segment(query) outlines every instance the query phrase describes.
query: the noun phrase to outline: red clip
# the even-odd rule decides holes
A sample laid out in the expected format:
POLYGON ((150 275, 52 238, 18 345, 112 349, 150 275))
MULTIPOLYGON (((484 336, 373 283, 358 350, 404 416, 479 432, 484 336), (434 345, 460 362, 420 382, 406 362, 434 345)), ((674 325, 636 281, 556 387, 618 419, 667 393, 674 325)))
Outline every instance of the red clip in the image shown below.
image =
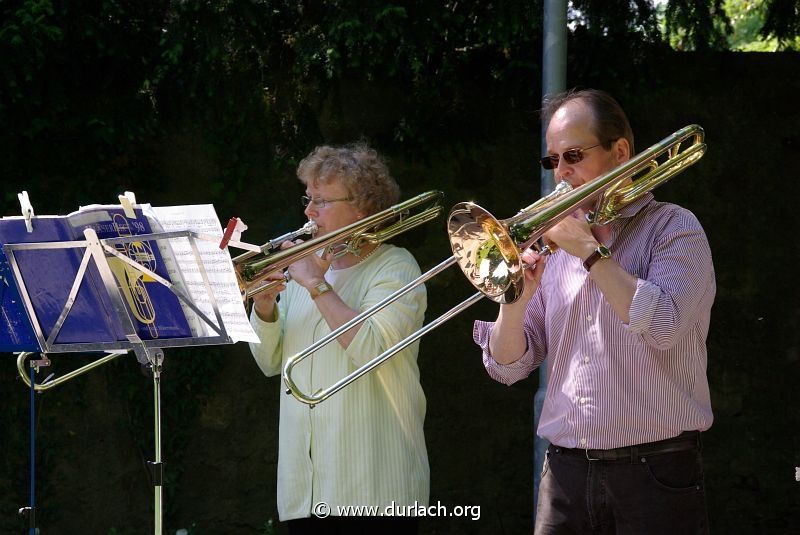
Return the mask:
POLYGON ((233 217, 229 221, 223 234, 219 247, 222 251, 227 247, 228 243, 233 237, 233 236, 236 231, 237 227, 240 222, 239 218, 233 217))

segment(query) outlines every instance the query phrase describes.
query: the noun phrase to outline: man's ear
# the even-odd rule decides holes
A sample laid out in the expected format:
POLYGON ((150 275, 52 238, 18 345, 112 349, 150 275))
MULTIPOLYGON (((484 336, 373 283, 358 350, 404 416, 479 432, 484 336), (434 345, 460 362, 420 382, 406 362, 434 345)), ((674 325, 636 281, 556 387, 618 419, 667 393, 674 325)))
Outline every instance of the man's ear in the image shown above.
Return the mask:
POLYGON ((625 137, 623 137, 616 140, 613 145, 612 150, 614 154, 615 159, 618 165, 630 159, 631 157, 631 152, 630 145, 625 137))

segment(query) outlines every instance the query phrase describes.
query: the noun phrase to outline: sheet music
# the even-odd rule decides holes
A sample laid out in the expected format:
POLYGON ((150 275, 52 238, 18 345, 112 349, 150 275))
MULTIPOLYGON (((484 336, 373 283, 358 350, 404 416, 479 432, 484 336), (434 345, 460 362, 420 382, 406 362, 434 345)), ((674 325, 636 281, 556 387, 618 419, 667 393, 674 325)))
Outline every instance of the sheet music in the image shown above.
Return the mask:
MULTIPOLYGON (((236 279, 234 268, 228 250, 219 250, 219 242, 213 243, 205 240, 195 239, 203 264, 216 298, 218 307, 228 334, 235 341, 260 342, 250 324, 244 306, 236 279)), ((212 321, 216 321, 211 302, 189 241, 186 237, 159 241, 168 242, 172 250, 170 254, 164 254, 164 261, 171 278, 174 282, 181 281, 189 297, 212 321)), ((222 238, 223 231, 213 206, 209 204, 163 207, 149 207, 163 230, 169 232, 189 230, 201 234, 222 238)), ((202 336, 212 336, 217 334, 189 309, 185 307, 186 315, 192 329, 202 336)))

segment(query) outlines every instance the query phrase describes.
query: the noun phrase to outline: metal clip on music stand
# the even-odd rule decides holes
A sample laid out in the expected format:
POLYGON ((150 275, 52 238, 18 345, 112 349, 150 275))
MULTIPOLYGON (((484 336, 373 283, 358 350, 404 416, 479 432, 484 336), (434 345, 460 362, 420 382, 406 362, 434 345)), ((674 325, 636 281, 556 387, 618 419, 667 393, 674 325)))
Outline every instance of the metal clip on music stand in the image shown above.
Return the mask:
POLYGON ((86 228, 84 232, 85 241, 74 241, 4 244, 3 249, 6 254, 11 273, 32 328, 41 358, 29 361, 29 377, 23 362, 37 351, 20 353, 17 364, 21 376, 30 388, 31 398, 30 440, 31 444, 30 505, 21 509, 19 513, 28 515, 31 535, 36 532, 35 473, 34 392, 48 389, 133 350, 140 362, 151 370, 153 377, 154 399, 154 438, 155 460, 151 462, 154 490, 154 534, 161 535, 163 519, 163 466, 161 452, 160 378, 164 359, 163 348, 234 343, 225 328, 218 304, 194 239, 208 239, 192 231, 166 232, 100 239, 92 228, 86 228), (117 258, 131 268, 163 285, 215 332, 217 336, 143 339, 138 333, 121 289, 109 264, 109 258, 117 258), (46 249, 85 249, 69 294, 57 320, 49 332, 45 331, 34 306, 35 298, 28 290, 18 256, 19 252, 46 249), (217 322, 210 320, 194 302, 168 280, 122 253, 113 246, 175 238, 188 238, 217 322), (96 268, 101 283, 93 287, 106 294, 112 306, 112 311, 97 310, 98 314, 109 313, 124 332, 123 340, 97 342, 60 343, 56 341, 72 310, 82 284, 86 280, 92 264, 96 268), (50 365, 49 353, 99 351, 109 353, 100 359, 53 381, 46 380, 38 386, 35 382, 35 374, 39 369, 50 365))

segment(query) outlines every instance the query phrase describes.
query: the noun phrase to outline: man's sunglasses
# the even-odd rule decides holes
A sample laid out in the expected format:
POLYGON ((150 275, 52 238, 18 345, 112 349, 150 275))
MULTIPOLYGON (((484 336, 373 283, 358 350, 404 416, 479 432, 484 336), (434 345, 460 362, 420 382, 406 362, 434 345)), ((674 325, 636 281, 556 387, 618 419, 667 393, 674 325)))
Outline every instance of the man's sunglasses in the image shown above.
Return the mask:
POLYGON ((560 158, 564 158, 567 163, 573 165, 581 162, 584 158, 583 152, 602 145, 602 143, 595 144, 597 145, 584 148, 576 148, 568 150, 562 153, 561 156, 557 155, 552 155, 541 158, 540 162, 543 168, 547 170, 555 169, 558 166, 560 158))

